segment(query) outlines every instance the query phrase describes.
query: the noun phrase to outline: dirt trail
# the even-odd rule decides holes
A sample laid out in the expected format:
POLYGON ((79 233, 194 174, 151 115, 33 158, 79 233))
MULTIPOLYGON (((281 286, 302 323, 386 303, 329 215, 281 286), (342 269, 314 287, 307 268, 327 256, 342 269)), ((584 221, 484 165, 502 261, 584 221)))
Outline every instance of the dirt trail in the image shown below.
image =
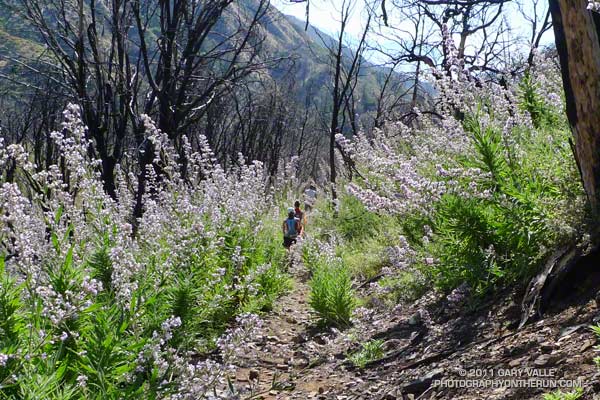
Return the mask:
MULTIPOLYGON (((519 386, 528 382, 527 371, 552 372, 552 377, 540 378, 550 383, 575 382, 586 391, 582 399, 600 399, 600 370, 595 364, 597 339, 588 327, 600 320, 600 304, 592 296, 573 290, 573 297, 547 311, 543 319, 531 323, 521 330, 516 330, 520 317, 520 306, 515 300, 522 298, 522 293, 511 290, 501 293, 476 309, 469 308, 467 303, 454 304, 441 294, 431 292, 414 302, 379 311, 369 324, 348 342, 343 340, 344 336, 332 331, 318 331, 309 306, 308 270, 302 265, 299 246, 292 253, 292 262, 289 272, 294 281, 293 289, 279 299, 273 311, 266 316, 253 352, 247 354, 238 365, 235 385, 242 399, 265 399, 409 400, 424 399, 475 400, 513 400, 540 399, 543 393, 551 392, 557 387, 519 386), (364 370, 352 368, 346 360, 346 354, 370 339, 383 339, 386 353, 382 359, 373 362, 364 370), (471 370, 494 372, 494 384, 475 388, 465 388, 460 386, 438 387, 433 382, 442 378, 459 382, 470 378, 471 370), (501 378, 508 371, 526 374, 501 378), (497 386, 503 382, 511 383, 507 386, 497 386)), ((359 295, 369 299, 369 291, 363 290, 359 295)))
POLYGON ((327 393, 340 388, 340 375, 327 370, 327 360, 322 356, 326 343, 325 335, 315 330, 314 318, 309 311, 309 272, 302 263, 298 245, 295 249, 290 252, 290 261, 289 273, 293 280, 293 287, 291 291, 280 298, 276 304, 273 311, 265 317, 254 354, 250 354, 242 359, 236 373, 236 387, 240 392, 242 399, 297 399, 326 398, 327 393))

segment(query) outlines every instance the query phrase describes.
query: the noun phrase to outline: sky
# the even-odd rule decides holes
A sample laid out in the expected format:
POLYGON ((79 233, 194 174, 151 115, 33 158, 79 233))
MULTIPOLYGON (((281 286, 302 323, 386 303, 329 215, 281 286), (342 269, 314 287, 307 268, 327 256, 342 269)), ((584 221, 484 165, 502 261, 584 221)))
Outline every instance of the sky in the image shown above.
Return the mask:
MULTIPOLYGON (((331 35, 335 35, 339 30, 340 11, 344 0, 310 0, 310 8, 309 21, 311 25, 331 35)), ((349 34, 350 43, 360 37, 364 28, 364 23, 366 12, 363 0, 356 0, 354 8, 349 20, 347 31, 349 34)), ((306 2, 294 3, 289 0, 271 0, 273 5, 285 14, 292 15, 304 21, 306 20, 306 2)), ((529 32, 526 30, 529 24, 518 11, 517 7, 512 3, 505 7, 505 18, 509 21, 512 28, 523 35, 529 36, 529 32)), ((542 0, 522 0, 521 5, 529 13, 536 1, 538 5, 541 15, 545 10, 546 2, 542 0)), ((544 35, 541 45, 547 45, 553 42, 552 30, 544 35)), ((365 54, 366 58, 373 62, 383 61, 383 57, 372 52, 371 54, 365 54)), ((401 27, 405 21, 399 21, 397 20, 392 22, 395 27, 401 27)), ((387 44, 380 36, 376 40, 385 47, 387 44)))
MULTIPOLYGON (((336 36, 339 31, 341 16, 341 10, 345 0, 315 0, 310 0, 310 4, 309 19, 310 25, 332 36, 336 36)), ((346 28, 346 33, 345 44, 351 47, 353 42, 358 42, 364 30, 367 13, 363 0, 346 0, 347 1, 355 1, 346 28)), ((271 0, 271 4, 285 14, 294 16, 303 21, 306 21, 306 2, 295 3, 288 0, 271 0)), ((378 53, 371 51, 366 51, 363 55, 370 61, 376 64, 383 64, 387 59, 378 53)))
MULTIPOLYGON (((340 12, 344 0, 311 0, 309 18, 310 24, 323 31, 329 34, 334 34, 339 30, 340 12)), ((306 2, 298 3, 294 3, 284 0, 272 0, 271 4, 285 14, 294 16, 304 21, 306 20, 306 2)), ((364 16, 363 3, 357 1, 350 18, 347 29, 352 36, 359 36, 364 26, 361 16, 364 16)))

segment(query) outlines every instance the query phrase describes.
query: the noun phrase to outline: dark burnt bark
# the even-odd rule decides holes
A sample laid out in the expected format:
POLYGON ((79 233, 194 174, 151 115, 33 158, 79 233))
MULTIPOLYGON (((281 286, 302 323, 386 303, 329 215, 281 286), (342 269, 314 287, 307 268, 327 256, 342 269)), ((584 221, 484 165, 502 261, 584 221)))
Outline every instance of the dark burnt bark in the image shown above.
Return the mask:
MULTIPOLYGON (((597 219, 600 215, 600 200, 599 196, 600 180, 600 32, 600 16, 586 9, 587 0, 549 0, 558 55, 560 60, 562 77, 566 100, 567 115, 574 139, 574 144, 570 142, 581 176, 593 217, 597 219)), ((540 316, 554 298, 563 298, 565 293, 559 293, 559 287, 569 287, 573 280, 573 272, 582 273, 575 279, 580 282, 588 281, 591 277, 590 273, 596 272, 599 245, 598 228, 592 225, 592 251, 586 255, 577 245, 569 245, 556 251, 548 260, 543 270, 530 282, 522 303, 522 315, 520 327, 524 325, 534 316, 540 316), (586 270, 586 263, 594 266, 586 270)))
POLYGON ((555 38, 561 66, 564 89, 565 90, 567 114, 575 142, 575 156, 580 167, 582 179, 592 212, 595 217, 600 216, 600 201, 599 197, 600 179, 600 70, 599 17, 586 9, 587 0, 550 0, 550 10, 552 15, 555 38))

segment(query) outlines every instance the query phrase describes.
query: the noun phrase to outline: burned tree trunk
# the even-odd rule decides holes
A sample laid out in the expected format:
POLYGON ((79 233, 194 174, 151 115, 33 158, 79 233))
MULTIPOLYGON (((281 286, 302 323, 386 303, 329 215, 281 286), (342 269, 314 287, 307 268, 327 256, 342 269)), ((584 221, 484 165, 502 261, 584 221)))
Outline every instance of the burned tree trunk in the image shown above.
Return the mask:
POLYGON ((549 0, 550 10, 552 15, 556 44, 560 60, 564 88, 566 97, 567 113, 575 143, 575 155, 592 213, 596 217, 600 217, 600 61, 600 49, 599 36, 600 16, 586 9, 587 0, 549 0))
MULTIPOLYGON (((549 0, 557 49, 560 60, 562 77, 566 100, 566 110, 574 141, 573 152, 578 166, 593 218, 597 220, 600 216, 600 29, 600 15, 587 10, 587 0, 549 0)), ((521 327, 534 315, 539 316, 550 303, 552 298, 561 298, 556 289, 562 286, 567 286, 573 281, 582 281, 581 276, 574 279, 573 274, 579 272, 586 275, 595 272, 600 248, 600 231, 594 226, 592 233, 591 251, 584 252, 575 245, 567 246, 559 250, 550 257, 543 271, 531 281, 522 303, 521 327), (590 269, 585 266, 591 262, 595 267, 590 269)))

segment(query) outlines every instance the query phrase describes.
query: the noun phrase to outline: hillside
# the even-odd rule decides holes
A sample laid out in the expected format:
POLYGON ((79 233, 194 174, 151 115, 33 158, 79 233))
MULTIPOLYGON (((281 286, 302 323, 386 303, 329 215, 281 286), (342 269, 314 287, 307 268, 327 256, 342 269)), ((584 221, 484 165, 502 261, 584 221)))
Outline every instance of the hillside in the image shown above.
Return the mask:
MULTIPOLYGON (((305 32, 304 22, 292 16, 285 15, 271 5, 262 23, 266 38, 262 51, 262 57, 279 57, 289 59, 266 72, 283 87, 291 87, 295 98, 302 103, 310 97, 318 109, 328 109, 331 74, 327 50, 321 38, 333 44, 336 40, 312 26, 305 32)), ((16 12, 11 11, 10 0, 0 0, 0 66, 6 74, 16 65, 10 59, 15 58, 31 60, 43 52, 44 46, 35 32, 16 12)), ((387 70, 363 60, 362 75, 356 90, 359 100, 357 104, 359 113, 373 111, 376 105, 376 97, 387 70)), ((251 0, 233 4, 230 13, 238 17, 247 18, 256 7, 251 0)), ((234 28, 228 18, 224 18, 216 28, 217 32, 224 34, 231 32, 234 28)), ((399 74, 397 78, 399 82, 408 78, 399 74)), ((134 58, 137 50, 133 49, 131 54, 134 58)), ((350 50, 346 49, 347 57, 351 56, 350 50)), ((149 32, 154 31, 150 27, 149 32)), ((0 87, 5 83, 0 83, 0 87)))
MULTIPOLYGON (((3 74, 11 74, 0 90, 0 399, 23 400, 307 400, 591 400, 600 398, 600 196, 587 187, 600 188, 600 173, 592 178, 586 171, 600 171, 600 142, 582 142, 580 134, 592 128, 595 115, 578 112, 600 105, 600 90, 574 102, 565 78, 564 54, 537 53, 524 74, 503 74, 502 80, 487 79, 466 65, 449 34, 440 45, 449 57, 432 80, 433 105, 419 103, 407 119, 386 103, 386 124, 348 137, 327 135, 328 99, 329 68, 319 32, 271 8, 262 26, 248 28, 254 2, 237 2, 222 16, 221 1, 201 2, 219 18, 182 25, 197 2, 140 0, 146 5, 162 5, 158 17, 148 14, 148 45, 159 59, 143 55, 144 66, 126 64, 137 53, 135 35, 93 35, 108 26, 102 21, 87 31, 94 62, 83 61, 84 43, 78 39, 77 54, 62 57, 77 83, 55 96, 60 79, 18 102, 18 88, 44 81, 45 74, 23 67, 17 58, 53 62, 34 32, 2 6, 3 74), (266 70, 260 67, 273 58, 283 60, 266 70), (159 38, 155 18, 161 18, 159 38)), ((366 63, 360 95, 366 113, 382 69, 366 63)), ((97 21, 118 20, 120 10, 101 10, 97 21)), ((59 19, 43 32, 50 36, 59 19)), ((600 60, 600 45, 591 54, 600 60)), ((570 69, 577 59, 568 54, 570 69)))
MULTIPOLYGON (((43 52, 43 46, 36 40, 36 36, 32 31, 28 29, 24 21, 11 11, 11 9, 4 1, 0 1, 0 71, 4 73, 12 73, 16 76, 19 69, 11 59, 28 58, 35 57, 43 52)), ((0 89, 7 84, 4 82, 0 82, 0 89)))

